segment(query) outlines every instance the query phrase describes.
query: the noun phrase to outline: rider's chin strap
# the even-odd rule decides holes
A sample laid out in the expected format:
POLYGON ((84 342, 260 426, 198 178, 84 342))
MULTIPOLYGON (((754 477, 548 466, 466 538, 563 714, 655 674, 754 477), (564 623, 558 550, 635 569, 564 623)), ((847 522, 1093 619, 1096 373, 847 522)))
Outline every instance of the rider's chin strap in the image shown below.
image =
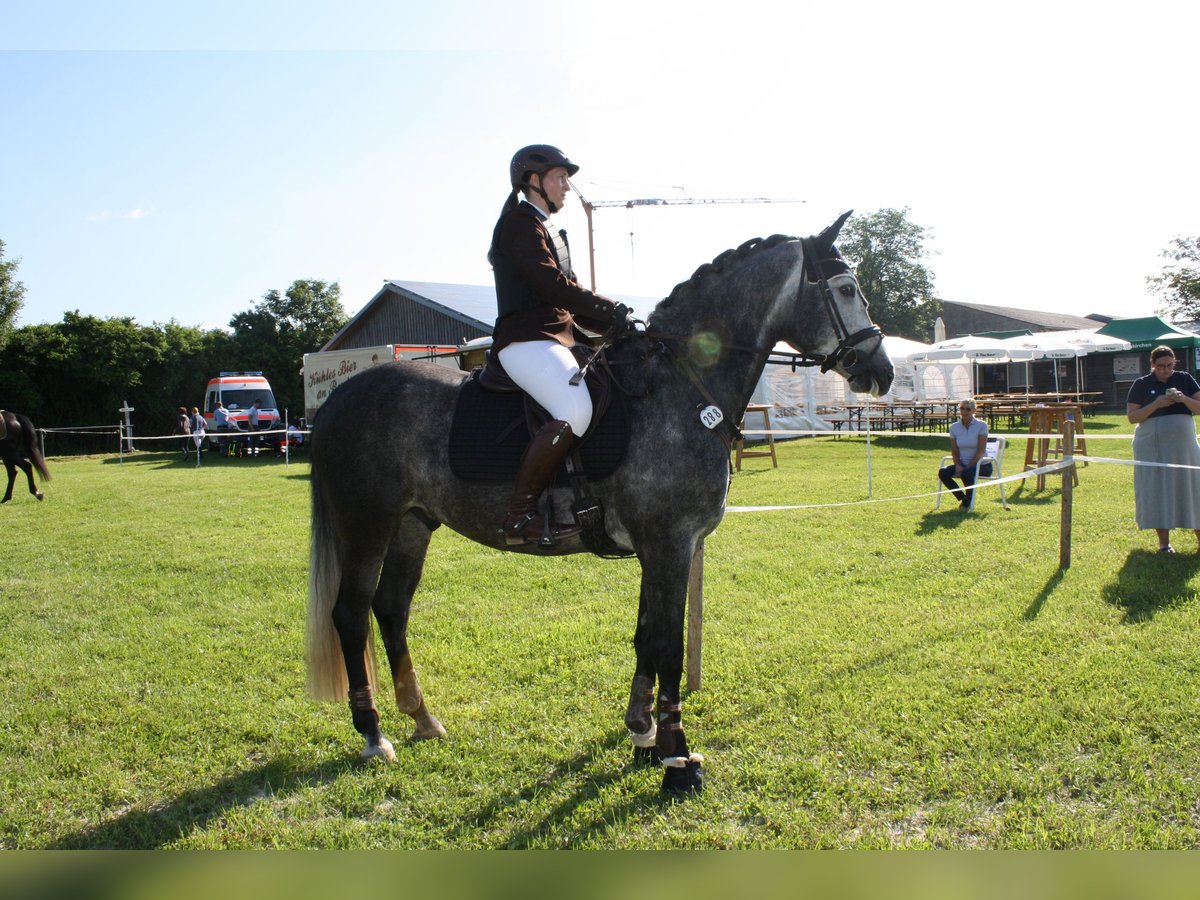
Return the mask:
POLYGON ((533 173, 538 175, 538 183, 535 188, 530 182, 525 182, 541 196, 546 203, 550 214, 552 215, 558 212, 559 208, 555 203, 551 201, 544 189, 543 184, 544 173, 533 173))

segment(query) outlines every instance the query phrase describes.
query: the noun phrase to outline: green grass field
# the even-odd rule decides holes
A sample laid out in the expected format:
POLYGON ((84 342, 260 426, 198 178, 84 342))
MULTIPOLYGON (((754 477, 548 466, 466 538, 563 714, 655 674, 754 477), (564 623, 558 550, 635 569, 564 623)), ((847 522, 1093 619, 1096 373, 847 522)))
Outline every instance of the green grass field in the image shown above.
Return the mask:
MULTIPOLYGON (((930 497, 890 500, 932 490, 945 436, 874 439, 871 502, 866 503, 866 447, 861 439, 808 439, 780 444, 780 468, 752 459, 732 481, 730 505, 851 503, 844 506, 729 515, 706 546, 703 687, 685 696, 684 717, 693 748, 707 756, 705 793, 682 803, 660 800, 656 771, 635 768, 621 721, 632 672, 638 565, 581 556, 551 561, 489 551, 442 529, 435 534, 409 634, 427 700, 450 734, 441 742, 414 744, 390 697, 380 698, 385 731, 397 744, 396 764, 361 765, 346 705, 315 705, 304 694, 303 643, 308 534, 308 465, 265 458, 191 465, 170 454, 52 459, 44 504, 22 493, 0 511, 5 537, 0 585, 0 848, 335 848, 1196 847, 1198 842, 1200 564, 1191 535, 1176 533, 1177 556, 1156 555, 1154 536, 1134 529, 1131 467, 1093 464, 1081 470, 1075 501, 1072 566, 1059 572, 1059 477, 1043 493, 1010 484, 1011 511, 988 488, 970 517, 930 497)), ((1123 418, 1099 415, 1087 422, 1092 456, 1130 457, 1123 418)), ((1019 470, 1025 446, 1018 440, 1008 450, 1006 471, 1019 470)))

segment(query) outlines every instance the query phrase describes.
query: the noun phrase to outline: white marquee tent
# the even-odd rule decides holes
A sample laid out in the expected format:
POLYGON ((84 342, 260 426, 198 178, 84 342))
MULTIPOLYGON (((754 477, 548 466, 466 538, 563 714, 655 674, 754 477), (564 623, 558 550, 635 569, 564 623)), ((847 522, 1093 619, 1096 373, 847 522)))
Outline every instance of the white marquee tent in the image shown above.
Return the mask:
POLYGON ((908 357, 927 348, 926 344, 887 335, 882 346, 895 368, 895 378, 889 393, 882 398, 872 398, 867 394, 854 394, 844 378, 832 372, 822 374, 816 366, 791 369, 789 354, 795 352, 784 342, 775 347, 778 364, 769 363, 759 381, 749 402, 770 405, 773 431, 821 431, 834 429, 820 414, 819 409, 866 403, 869 399, 890 400, 914 400, 956 398, 969 392, 969 366, 963 361, 911 363, 908 357))

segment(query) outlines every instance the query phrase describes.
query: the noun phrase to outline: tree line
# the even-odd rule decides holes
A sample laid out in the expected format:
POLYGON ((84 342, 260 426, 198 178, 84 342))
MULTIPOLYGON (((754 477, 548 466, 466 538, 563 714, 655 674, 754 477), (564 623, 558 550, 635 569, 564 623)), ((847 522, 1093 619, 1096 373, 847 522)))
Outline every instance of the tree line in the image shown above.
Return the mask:
POLYGON ((65 313, 60 323, 14 326, 12 320, 21 304, 24 288, 13 276, 16 262, 5 263, 0 241, 0 314, 0 348, 0 406, 27 414, 41 428, 116 424, 120 417, 118 410, 127 402, 135 409, 133 420, 137 434, 170 434, 178 406, 202 406, 206 382, 220 371, 262 371, 272 384, 281 413, 287 408, 294 419, 303 415, 303 385, 300 373, 304 354, 319 348, 349 320, 340 302, 340 285, 317 280, 296 280, 286 292, 268 291, 257 304, 231 318, 229 330, 184 326, 175 321, 142 325, 128 317, 102 318, 73 311, 65 313))

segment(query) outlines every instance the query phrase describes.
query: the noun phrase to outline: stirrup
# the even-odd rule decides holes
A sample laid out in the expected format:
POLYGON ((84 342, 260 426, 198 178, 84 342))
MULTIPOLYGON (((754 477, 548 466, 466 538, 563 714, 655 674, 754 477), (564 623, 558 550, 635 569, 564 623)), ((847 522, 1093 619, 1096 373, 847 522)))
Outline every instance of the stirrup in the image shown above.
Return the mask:
POLYGON ((502 528, 507 546, 523 546, 529 544, 537 544, 543 547, 553 547, 560 540, 578 535, 582 530, 577 524, 555 524, 551 519, 540 516, 536 513, 530 512, 511 526, 506 521, 502 528), (540 519, 542 524, 536 529, 537 535, 525 531, 540 519))

